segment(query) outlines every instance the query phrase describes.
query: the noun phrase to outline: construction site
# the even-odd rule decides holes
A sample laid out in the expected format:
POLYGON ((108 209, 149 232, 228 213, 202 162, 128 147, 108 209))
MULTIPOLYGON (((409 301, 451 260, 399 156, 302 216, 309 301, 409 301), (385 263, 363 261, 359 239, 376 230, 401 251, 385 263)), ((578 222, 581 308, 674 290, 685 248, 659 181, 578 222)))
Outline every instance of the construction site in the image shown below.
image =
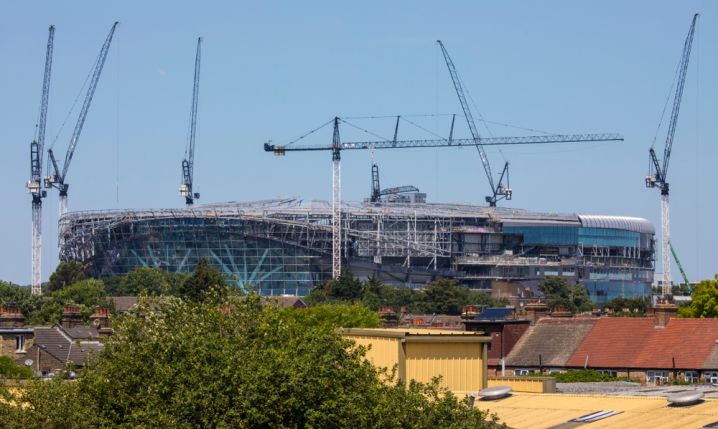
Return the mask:
POLYGON ((509 162, 495 176, 484 148, 491 146, 622 142, 621 134, 559 134, 513 137, 481 137, 464 86, 444 44, 437 40, 462 111, 453 117, 446 135, 402 140, 399 130, 404 117, 397 115, 393 138, 370 141, 342 141, 340 126, 355 126, 349 119, 336 117, 283 146, 265 142, 263 151, 281 156, 300 151, 324 154, 332 160, 332 201, 304 201, 298 198, 193 205, 200 196, 193 187, 195 138, 198 108, 202 38, 197 40, 189 131, 179 192, 187 207, 174 209, 68 212, 66 177, 117 23, 113 25, 100 51, 82 108, 62 166, 49 149, 48 173, 43 177, 44 129, 50 81, 54 26, 49 29, 39 132, 31 146, 31 180, 26 184, 33 199, 33 293, 40 293, 41 204, 46 193, 40 185, 60 191, 59 243, 60 261, 81 261, 89 275, 97 278, 124 274, 139 266, 160 268, 170 272, 191 272, 202 257, 228 275, 231 284, 266 295, 306 295, 315 284, 337 277, 345 270, 360 278, 374 277, 395 286, 419 288, 440 276, 458 280, 463 286, 484 291, 498 297, 530 298, 536 295, 540 281, 549 276, 561 276, 571 284, 584 284, 593 303, 601 304, 618 297, 634 298, 650 296, 654 280, 655 262, 660 246, 664 272, 664 296, 671 291, 667 169, 677 122, 697 14, 684 44, 662 161, 650 148, 651 169, 645 185, 661 189, 663 223, 661 245, 657 247, 654 227, 647 219, 625 216, 542 213, 496 206, 501 200, 512 200, 513 191, 509 183, 509 162), (380 188, 378 164, 371 165, 371 194, 361 203, 341 200, 341 160, 346 151, 452 147, 475 147, 489 186, 484 206, 427 202, 427 195, 414 186, 380 188), (322 144, 305 144, 299 141, 324 127, 333 127, 333 141, 322 144), (465 138, 454 137, 455 120, 465 121, 471 136, 465 138))

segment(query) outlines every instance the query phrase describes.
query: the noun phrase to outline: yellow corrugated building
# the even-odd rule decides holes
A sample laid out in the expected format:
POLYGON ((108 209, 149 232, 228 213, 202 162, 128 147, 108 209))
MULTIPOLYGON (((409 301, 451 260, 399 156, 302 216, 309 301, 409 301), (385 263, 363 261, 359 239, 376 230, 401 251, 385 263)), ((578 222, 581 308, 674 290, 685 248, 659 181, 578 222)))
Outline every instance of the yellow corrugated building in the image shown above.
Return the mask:
POLYGON ((353 328, 340 331, 345 338, 353 340, 358 345, 368 347, 367 357, 375 366, 386 369, 389 374, 395 366, 399 379, 407 381, 412 380, 428 383, 433 377, 442 376, 441 385, 458 394, 475 392, 487 387, 488 380, 487 367, 488 345, 492 339, 479 332, 474 332, 428 329, 361 329, 353 328))

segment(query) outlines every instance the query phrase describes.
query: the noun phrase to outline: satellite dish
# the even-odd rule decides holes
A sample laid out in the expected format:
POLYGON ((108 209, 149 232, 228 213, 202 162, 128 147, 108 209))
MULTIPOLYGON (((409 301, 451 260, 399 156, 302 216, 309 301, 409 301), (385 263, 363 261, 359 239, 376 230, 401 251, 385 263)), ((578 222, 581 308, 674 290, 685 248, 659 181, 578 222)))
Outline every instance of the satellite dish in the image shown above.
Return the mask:
POLYGON ((26 359, 24 362, 25 365, 29 367, 30 365, 31 367, 33 363, 34 363, 32 359, 26 359))
POLYGON ((481 398, 481 400, 497 400, 509 396, 512 389, 510 386, 493 386, 479 391, 479 395, 481 398))
POLYGON ((671 406, 684 406, 693 405, 701 402, 704 395, 704 393, 700 391, 689 391, 685 392, 674 393, 666 398, 671 404, 671 406))

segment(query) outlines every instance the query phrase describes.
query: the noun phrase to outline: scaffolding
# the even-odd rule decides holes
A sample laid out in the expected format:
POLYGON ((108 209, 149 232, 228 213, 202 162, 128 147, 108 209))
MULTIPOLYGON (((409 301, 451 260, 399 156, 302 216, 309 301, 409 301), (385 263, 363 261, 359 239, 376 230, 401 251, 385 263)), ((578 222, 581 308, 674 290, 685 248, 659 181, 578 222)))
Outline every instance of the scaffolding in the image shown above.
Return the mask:
MULTIPOLYGON (((454 276, 469 286, 485 289, 494 281, 537 280, 545 273, 560 272, 548 266, 562 267, 577 280, 581 272, 588 279, 593 271, 630 272, 633 279, 653 278, 653 227, 639 219, 619 217, 583 217, 573 214, 539 213, 516 209, 453 204, 354 203, 342 202, 339 217, 332 202, 284 199, 201 205, 178 209, 101 211, 71 213, 61 218, 62 229, 60 256, 61 260, 78 260, 88 265, 91 276, 121 275, 139 265, 179 272, 191 271, 199 258, 206 258, 242 287, 248 286, 272 293, 306 293, 314 284, 333 277, 334 227, 339 228, 343 263, 356 274, 385 276, 384 280, 396 284, 419 285, 439 276, 454 276), (584 227, 586 239, 606 241, 605 246, 575 243, 566 251, 551 245, 526 245, 516 228, 532 228, 539 231, 542 227, 578 229, 584 227), (596 231, 613 235, 586 235, 596 231)), ((581 241, 579 233, 572 233, 572 239, 581 241)))

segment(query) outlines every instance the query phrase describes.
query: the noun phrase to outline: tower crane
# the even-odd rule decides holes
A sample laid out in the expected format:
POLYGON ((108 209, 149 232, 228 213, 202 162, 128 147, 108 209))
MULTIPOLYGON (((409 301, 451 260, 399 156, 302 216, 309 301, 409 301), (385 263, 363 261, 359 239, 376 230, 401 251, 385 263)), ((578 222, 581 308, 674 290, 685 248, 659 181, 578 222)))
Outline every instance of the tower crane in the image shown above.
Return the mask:
POLYGON ((676 88, 673 100, 672 112, 669 121, 662 163, 658 159, 653 146, 649 151, 649 174, 645 179, 646 187, 660 189, 661 195, 660 203, 661 207, 662 249, 663 279, 662 292, 664 296, 670 294, 672 285, 670 251, 669 197, 669 184, 667 180, 667 175, 670 158, 680 107, 696 24, 699 14, 695 14, 685 41, 678 69, 678 74, 676 88))
POLYGON ((115 29, 119 23, 115 22, 112 27, 102 46, 95 65, 90 82, 79 116, 69 143, 62 170, 60 169, 51 147, 48 151, 48 155, 52 169, 52 174, 45 177, 45 187, 49 188, 53 187, 59 190, 59 209, 60 217, 67 213, 68 207, 67 201, 69 184, 66 181, 67 173, 83 127, 88 112, 107 56, 115 29))
POLYGON ((49 97, 55 27, 50 25, 47 45, 39 118, 35 138, 30 145, 31 179, 27 182, 26 186, 32 198, 31 208, 32 212, 32 260, 31 291, 33 295, 41 295, 41 289, 42 223, 42 200, 47 194, 42 188, 41 182, 42 178, 42 155, 44 151, 45 133, 47 121, 47 110, 49 97))
MULTIPOLYGON (((312 133, 325 126, 333 123, 333 137, 331 145, 276 145, 269 142, 264 143, 264 150, 282 156, 291 151, 331 151, 333 164, 332 223, 332 272, 333 278, 337 278, 341 273, 341 168, 340 163, 342 150, 360 150, 422 148, 457 147, 474 146, 476 142, 475 138, 467 139, 453 139, 453 123, 448 139, 397 140, 396 133, 393 140, 345 142, 340 141, 339 123, 343 122, 349 123, 336 116, 335 118, 309 133, 312 133)), ((517 137, 495 137, 482 139, 482 146, 495 145, 514 145, 556 143, 609 141, 622 141, 623 137, 618 134, 574 134, 572 135, 552 135, 517 137)))
POLYGON ((683 267, 673 246, 669 241, 669 245, 671 253, 674 259, 675 260, 680 272, 689 291, 691 291, 691 285, 687 275, 683 267))
POLYGON ((190 124, 187 148, 185 152, 185 157, 182 162, 182 173, 183 181, 179 189, 180 196, 184 197, 187 207, 193 206, 194 199, 199 199, 200 193, 193 193, 193 171, 194 155, 197 113, 199 90, 200 62, 201 58, 201 46, 202 38, 198 37, 197 43, 193 87, 193 93, 190 118, 190 124))
POLYGON ((509 185, 509 163, 506 162, 500 175, 498 183, 494 183, 491 167, 487 156, 483 148, 483 143, 475 124, 471 110, 468 105, 458 73, 451 58, 448 53, 441 40, 437 40, 442 52, 465 117, 475 145, 477 149, 490 186, 492 195, 484 197, 486 201, 490 206, 495 207, 497 202, 502 199, 511 200, 512 196, 512 190, 509 185), (504 177, 506 180, 506 185, 504 185, 504 177))

